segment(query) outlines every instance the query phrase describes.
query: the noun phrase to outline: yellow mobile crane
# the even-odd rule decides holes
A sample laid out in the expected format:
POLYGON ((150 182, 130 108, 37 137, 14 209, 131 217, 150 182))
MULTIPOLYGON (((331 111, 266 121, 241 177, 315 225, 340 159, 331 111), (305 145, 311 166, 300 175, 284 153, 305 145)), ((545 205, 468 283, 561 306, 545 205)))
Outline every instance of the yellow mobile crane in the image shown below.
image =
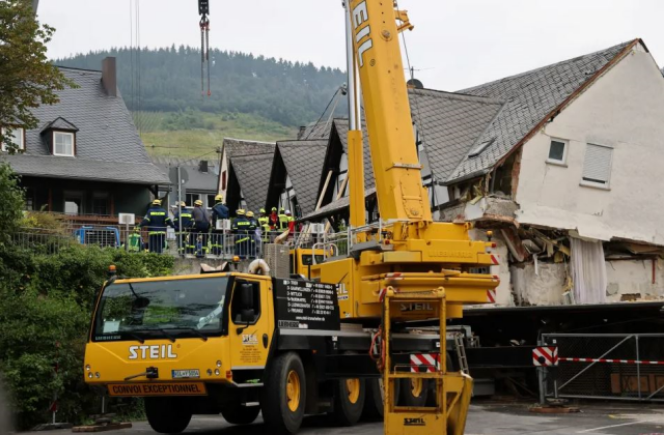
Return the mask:
POLYGON ((251 264, 249 273, 236 272, 146 279, 118 279, 114 275, 105 283, 96 302, 84 364, 86 382, 106 396, 144 396, 147 419, 156 432, 179 433, 186 428, 193 414, 221 414, 232 424, 252 423, 261 412, 272 433, 297 433, 305 414, 328 413, 340 425, 353 425, 364 414, 384 417, 386 434, 463 434, 473 384, 467 374, 452 372, 446 351, 446 319, 461 317, 464 303, 485 303, 487 290, 497 287, 497 276, 469 273, 470 268, 494 264, 490 242, 472 242, 468 235, 468 226, 433 222, 428 197, 422 184, 398 39, 400 32, 412 28, 406 13, 387 0, 345 0, 348 41, 348 73, 350 77, 350 114, 349 155, 351 224, 346 252, 309 266, 310 280, 271 277, 263 261, 251 264), (362 147, 357 81, 363 94, 381 221, 378 225, 365 225, 364 217, 362 147))

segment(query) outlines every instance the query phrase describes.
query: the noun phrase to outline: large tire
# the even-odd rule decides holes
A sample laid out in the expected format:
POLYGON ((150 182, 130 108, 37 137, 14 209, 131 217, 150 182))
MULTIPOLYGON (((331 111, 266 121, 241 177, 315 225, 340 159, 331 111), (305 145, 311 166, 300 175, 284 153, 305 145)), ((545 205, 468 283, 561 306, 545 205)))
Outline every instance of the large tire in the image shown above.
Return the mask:
POLYGON ((365 381, 362 379, 346 379, 344 380, 334 381, 334 408, 331 416, 337 426, 353 426, 358 423, 364 410, 366 391, 365 381))
POLYGON ((221 414, 228 423, 235 425, 247 425, 253 423, 258 417, 260 410, 259 406, 246 407, 246 406, 235 404, 237 405, 226 406, 222 409, 221 414))
POLYGON ((400 390, 399 405, 409 407, 423 407, 427 404, 428 393, 430 385, 427 379, 412 378, 410 379, 402 379, 400 382, 400 390))
POLYGON ((262 389, 260 403, 264 420, 273 434, 293 434, 299 431, 304 417, 306 398, 306 378, 304 368, 300 358, 296 353, 291 352, 275 357, 269 368, 267 378, 262 389))
POLYGON ((152 429, 156 432, 162 434, 180 434, 186 429, 190 422, 192 417, 192 412, 187 401, 182 398, 172 398, 150 397, 144 399, 145 412, 148 421, 152 429))
POLYGON ((367 420, 382 420, 384 416, 384 391, 382 378, 372 378, 366 380, 366 392, 363 413, 362 417, 367 420))

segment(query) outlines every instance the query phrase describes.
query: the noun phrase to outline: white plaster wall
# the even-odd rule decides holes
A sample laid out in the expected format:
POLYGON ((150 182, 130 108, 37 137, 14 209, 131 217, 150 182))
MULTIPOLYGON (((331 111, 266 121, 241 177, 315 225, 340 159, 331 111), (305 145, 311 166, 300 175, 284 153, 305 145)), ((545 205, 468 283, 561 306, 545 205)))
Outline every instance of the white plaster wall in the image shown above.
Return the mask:
POLYGON ((604 240, 617 237, 664 245, 664 169, 663 165, 664 149, 664 80, 650 54, 637 49, 612 68, 524 146, 516 200, 521 205, 516 217, 520 223, 578 230, 582 236, 604 240), (595 143, 614 147, 612 163, 610 190, 580 186, 587 143, 595 143), (566 167, 546 164, 552 137, 569 141, 566 167))
POLYGON ((537 271, 536 275, 535 264, 529 263, 522 267, 516 266, 511 267, 512 281, 514 291, 517 295, 522 306, 538 306, 559 305, 564 303, 564 295, 567 282, 567 269, 570 267, 565 263, 544 263, 538 262, 537 271))
POLYGON ((655 283, 653 283, 653 261, 649 260, 622 260, 606 261, 606 268, 608 280, 607 295, 607 302, 613 302, 620 301, 623 294, 640 294, 642 299, 650 299, 654 297, 658 299, 664 298, 664 260, 659 259, 655 261, 655 283))

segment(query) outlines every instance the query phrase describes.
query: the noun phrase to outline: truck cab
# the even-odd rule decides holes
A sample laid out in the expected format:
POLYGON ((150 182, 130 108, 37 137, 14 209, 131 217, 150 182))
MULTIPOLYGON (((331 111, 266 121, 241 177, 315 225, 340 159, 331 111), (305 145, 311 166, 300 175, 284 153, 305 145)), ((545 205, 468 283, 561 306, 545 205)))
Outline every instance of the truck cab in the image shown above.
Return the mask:
POLYGON ((192 413, 201 413, 216 409, 235 423, 244 418, 251 421, 259 414, 258 393, 274 332, 273 286, 271 277, 235 273, 108 281, 98 297, 85 355, 85 377, 88 384, 114 397, 145 397, 148 420, 156 431, 165 433, 180 432, 188 425, 192 413), (224 396, 237 388, 246 388, 240 396, 224 396))
POLYGON ((300 275, 305 278, 312 279, 312 265, 322 264, 325 260, 325 256, 324 249, 304 248, 295 248, 290 250, 290 270, 292 274, 300 275))

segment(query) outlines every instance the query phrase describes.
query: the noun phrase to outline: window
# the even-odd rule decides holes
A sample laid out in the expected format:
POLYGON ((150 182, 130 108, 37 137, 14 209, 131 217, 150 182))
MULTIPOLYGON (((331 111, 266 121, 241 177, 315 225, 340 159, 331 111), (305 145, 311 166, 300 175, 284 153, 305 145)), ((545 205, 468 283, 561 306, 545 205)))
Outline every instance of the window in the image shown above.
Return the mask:
POLYGON ((217 203, 215 200, 215 195, 207 195, 207 205, 210 209, 211 208, 217 203))
POLYGON ((5 141, 3 137, 8 137, 7 139, 20 150, 25 150, 24 137, 24 129, 19 127, 12 127, 8 128, 2 128, 2 132, 3 139, 2 143, 0 147, 2 151, 8 151, 8 146, 5 141))
POLYGON ((53 154, 57 156, 74 156, 74 134, 65 132, 53 132, 53 154))
POLYGON ((260 315, 260 302, 259 283, 253 282, 239 281, 235 284, 233 296, 231 303, 231 310, 232 322, 237 325, 242 324, 252 324, 256 323, 260 315), (244 297, 244 293, 247 293, 244 297))
POLYGON ((608 187, 610 182, 613 147, 590 144, 587 144, 584 165, 582 181, 583 185, 602 187, 608 187))
POLYGON ((109 206, 108 195, 105 193, 93 193, 92 209, 93 209, 92 213, 96 215, 108 215, 108 204, 109 206))
POLYGON ((194 202, 197 200, 200 200, 200 195, 195 193, 190 193, 186 194, 186 205, 190 206, 194 206, 194 202))
POLYGON ((567 141, 552 139, 551 141, 547 163, 564 165, 566 163, 567 147, 567 141))

